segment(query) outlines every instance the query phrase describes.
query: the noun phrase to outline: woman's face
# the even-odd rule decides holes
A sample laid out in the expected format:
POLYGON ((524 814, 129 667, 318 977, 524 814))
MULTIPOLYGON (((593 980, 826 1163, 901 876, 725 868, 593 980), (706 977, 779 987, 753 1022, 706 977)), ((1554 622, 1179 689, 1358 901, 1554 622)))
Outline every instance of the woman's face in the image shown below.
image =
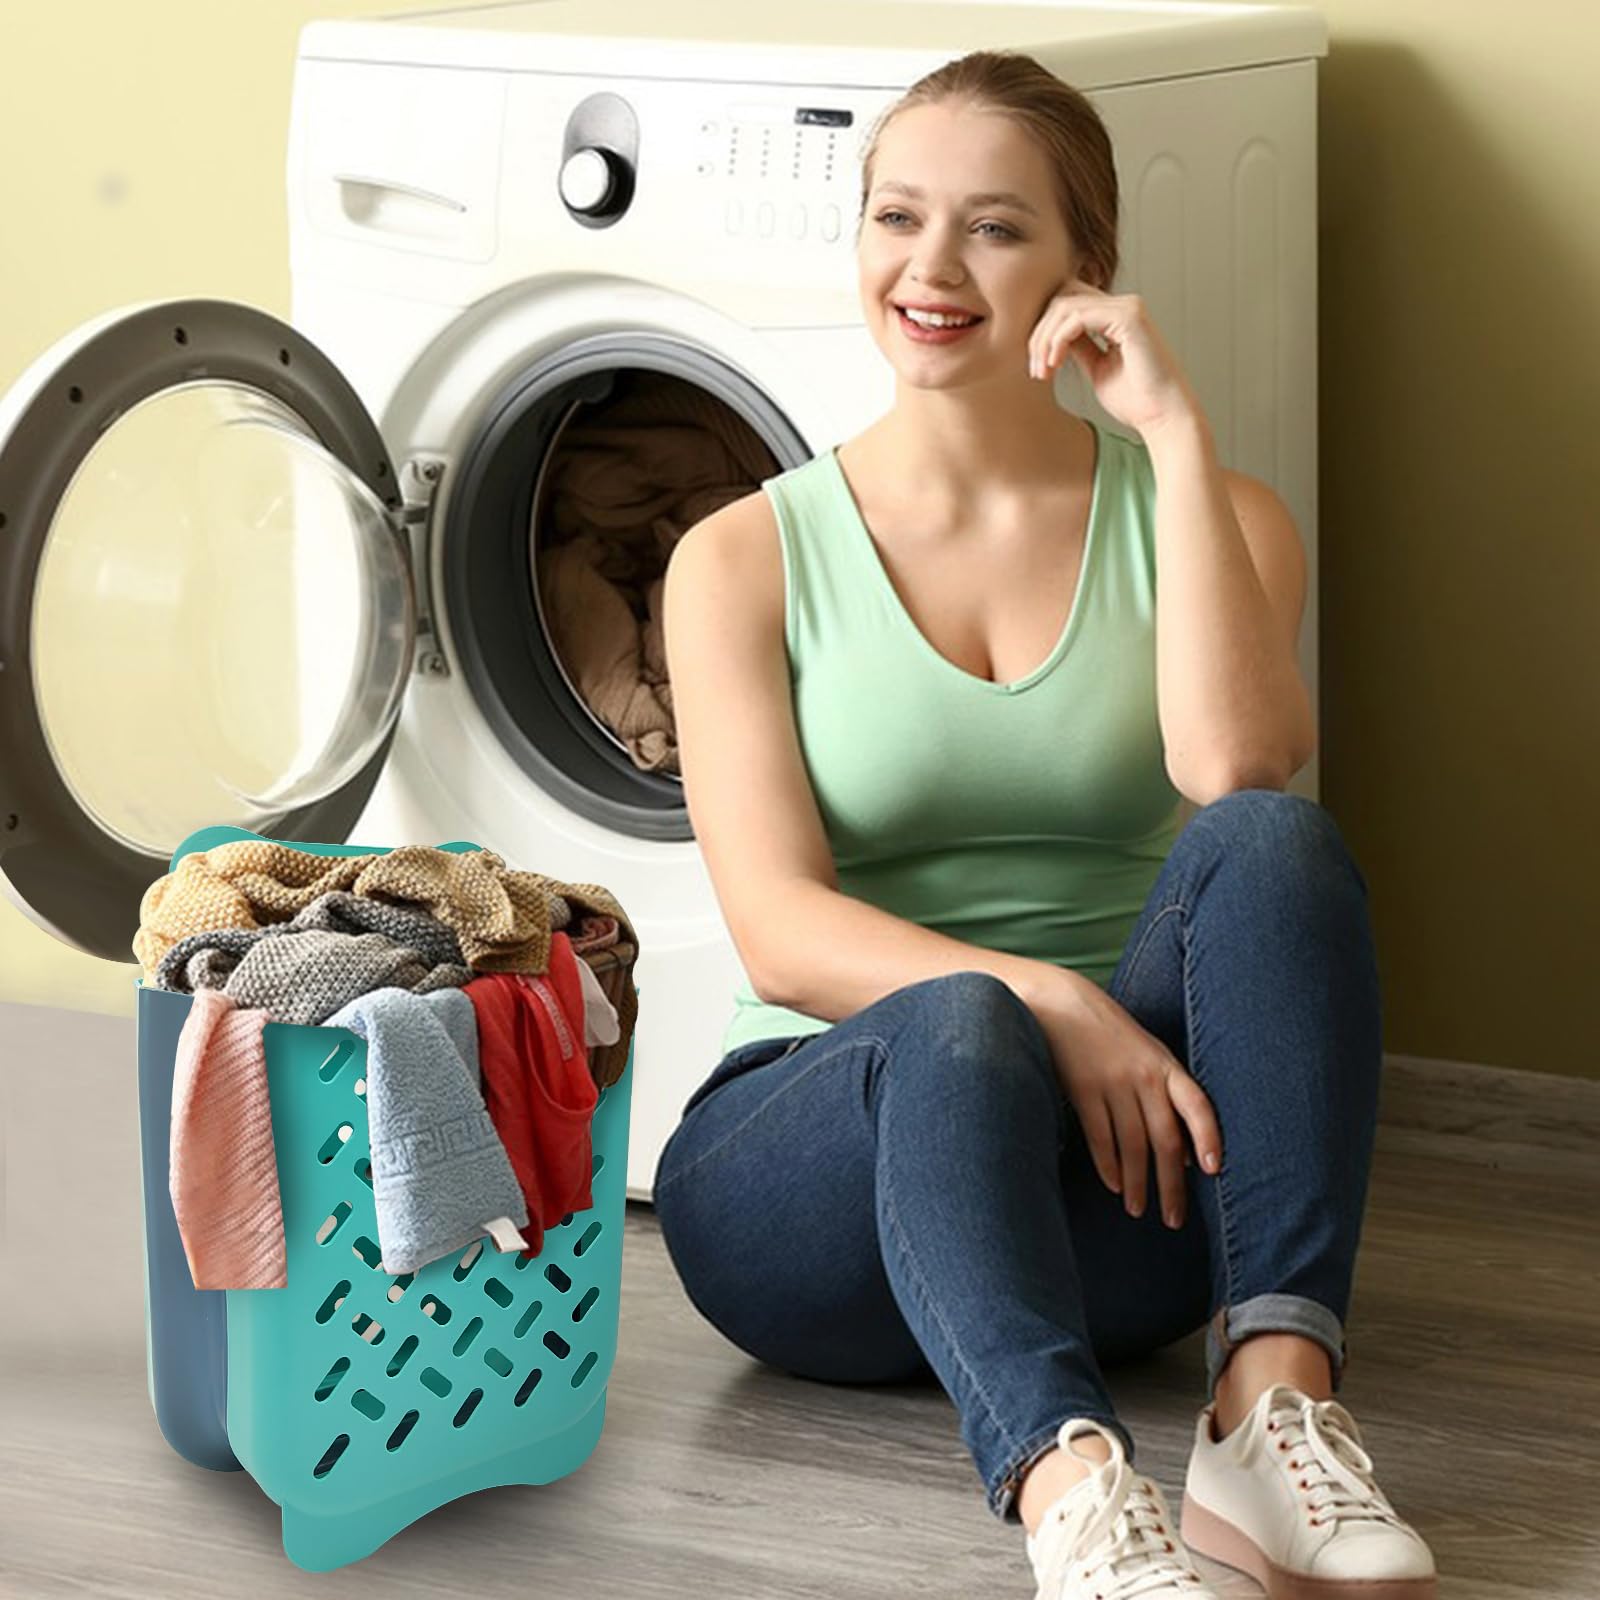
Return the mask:
POLYGON ((859 290, 868 328, 901 378, 920 387, 943 387, 1004 378, 1028 382, 1028 337, 1052 296, 1070 280, 1078 262, 1053 190, 1044 154, 1009 117, 950 102, 914 107, 895 116, 881 132, 857 248, 859 290), (917 342, 898 307, 952 306, 982 319, 973 329, 946 343, 917 342), (1015 200, 972 198, 1006 192, 1015 200))

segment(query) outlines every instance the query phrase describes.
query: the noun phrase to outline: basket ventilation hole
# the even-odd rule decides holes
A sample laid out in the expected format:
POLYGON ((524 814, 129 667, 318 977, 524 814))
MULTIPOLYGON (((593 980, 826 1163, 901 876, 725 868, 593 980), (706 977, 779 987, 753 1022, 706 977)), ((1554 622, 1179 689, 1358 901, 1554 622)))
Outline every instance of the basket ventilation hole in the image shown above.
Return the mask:
POLYGON ((362 1414, 371 1420, 376 1421, 381 1419, 385 1413, 386 1407, 382 1401, 365 1389, 359 1389, 351 1397, 352 1406, 362 1414))
POLYGON ((392 1452, 399 1448, 418 1420, 420 1413, 414 1409, 407 1412, 395 1429, 387 1442, 387 1449, 392 1452))
POLYGON ((542 1308, 542 1302, 534 1301, 527 1308, 517 1323, 514 1330, 515 1336, 519 1338, 524 1336, 537 1318, 542 1308))
POLYGON ((391 1359, 386 1369, 389 1376, 393 1377, 399 1374, 418 1347, 419 1341, 415 1335, 406 1338, 391 1359))
POLYGON ((519 1407, 523 1405, 537 1386, 542 1376, 542 1369, 534 1368, 530 1372, 514 1396, 514 1404, 519 1407))
POLYGON ((330 1082, 337 1076, 354 1051, 356 1042, 353 1038, 346 1038, 332 1052, 319 1069, 318 1074, 321 1081, 330 1082))
POLYGON ((565 1292, 571 1288, 573 1280, 557 1265, 553 1263, 546 1267, 545 1277, 560 1291, 565 1292))
POLYGON ((593 1159, 592 1175, 598 1175, 604 1166, 606 1158, 603 1154, 596 1152, 593 1159))
POLYGON ((598 1221, 594 1221, 586 1230, 573 1247, 574 1256, 582 1256, 590 1247, 602 1231, 602 1224, 598 1221))
POLYGON ((323 1222, 316 1235, 316 1241, 319 1245, 327 1242, 350 1215, 352 1208, 348 1202, 340 1202, 323 1222))
POLYGON ((458 1357, 465 1354, 483 1327, 483 1319, 475 1316, 466 1325, 453 1346, 453 1353, 458 1357))
POLYGON ((364 1077, 356 1078, 353 1088, 355 1094, 360 1097, 365 1097, 366 1081, 364 1077))
POLYGON ((482 1397, 484 1392, 480 1387, 471 1391, 466 1399, 462 1404, 453 1420, 453 1425, 458 1428, 462 1427, 470 1418, 482 1397))
POLYGON ((315 1320, 320 1324, 326 1324, 343 1302, 351 1287, 350 1280, 344 1280, 335 1286, 315 1314, 315 1320))
POLYGON ((570 1345, 558 1334, 552 1330, 546 1332, 543 1338, 544 1345, 560 1358, 564 1358, 570 1354, 570 1345))
POLYGON ((513 1365, 509 1358, 496 1348, 490 1347, 484 1354, 484 1362, 501 1377, 508 1377, 512 1370, 513 1365))
POLYGON ((316 1400, 320 1402, 327 1399, 334 1392, 343 1376, 349 1370, 350 1364, 348 1358, 341 1357, 330 1368, 319 1383, 314 1393, 316 1400))
POLYGON ((509 1308, 512 1304, 514 1298, 509 1288, 502 1282, 496 1278, 491 1277, 485 1281, 484 1288, 486 1294, 501 1308, 509 1308))
POLYGON ((369 1268, 376 1270, 381 1269, 381 1249, 374 1241, 364 1235, 353 1241, 352 1250, 369 1268))
POLYGON ((375 1346, 381 1343, 385 1335, 382 1326, 365 1313, 358 1313, 351 1324, 356 1334, 371 1345, 375 1346))
POLYGON ((426 1388, 441 1398, 448 1396, 453 1386, 448 1378, 434 1368, 426 1367, 420 1375, 420 1380, 426 1388))
POLYGON ((387 1291, 387 1298, 392 1303, 397 1303, 405 1294, 415 1274, 408 1274, 395 1279, 387 1291))
POLYGON ((350 1435, 341 1433, 327 1449, 314 1470, 314 1476, 319 1479, 325 1477, 338 1460, 350 1442, 350 1435))
POLYGON ((597 1360, 596 1352, 589 1352, 574 1373, 571 1382, 572 1388, 577 1388, 588 1375, 597 1360))
POLYGON ((600 1293, 598 1286, 592 1286, 583 1296, 573 1311, 573 1321, 577 1322, 582 1320, 597 1299, 600 1293))
POLYGON ((318 1162, 325 1165, 334 1158, 353 1132, 353 1125, 347 1122, 341 1124, 324 1142, 318 1152, 318 1162))
POLYGON ((369 1189, 373 1187, 372 1170, 370 1160, 363 1156, 356 1163, 354 1169, 358 1178, 367 1185, 369 1189))
POLYGON ((420 1308, 423 1315, 427 1316, 437 1324, 442 1326, 449 1322, 453 1314, 448 1306, 434 1295, 429 1294, 421 1303, 420 1308))
POLYGON ((565 1228, 570 1225, 574 1219, 574 1213, 568 1212, 560 1221, 556 1226, 565 1228))
POLYGON ((482 1240, 477 1240, 469 1247, 453 1271, 453 1277, 458 1283, 466 1278, 481 1255, 483 1250, 482 1240))

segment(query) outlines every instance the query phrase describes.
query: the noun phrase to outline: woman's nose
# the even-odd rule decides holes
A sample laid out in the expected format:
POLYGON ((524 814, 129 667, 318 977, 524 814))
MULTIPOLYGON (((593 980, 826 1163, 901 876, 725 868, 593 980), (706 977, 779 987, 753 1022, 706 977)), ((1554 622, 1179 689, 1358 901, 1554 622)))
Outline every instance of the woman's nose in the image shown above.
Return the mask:
POLYGON ((949 251, 921 255, 913 264, 912 276, 916 280, 929 283, 952 284, 960 282, 965 275, 964 269, 958 258, 949 251))
POLYGON ((925 232, 914 253, 913 276, 926 281, 959 281, 965 274, 956 242, 946 230, 930 229, 925 232))

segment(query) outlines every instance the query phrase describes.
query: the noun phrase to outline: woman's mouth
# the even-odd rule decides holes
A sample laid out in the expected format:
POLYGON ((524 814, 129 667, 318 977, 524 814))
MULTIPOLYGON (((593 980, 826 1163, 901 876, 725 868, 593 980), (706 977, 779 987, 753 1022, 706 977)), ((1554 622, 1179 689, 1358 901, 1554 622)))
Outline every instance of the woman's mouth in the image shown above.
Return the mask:
POLYGON ((919 321, 910 316, 903 307, 896 305, 895 309, 898 323, 909 339, 918 343, 939 345, 953 343, 982 323, 983 318, 975 316, 952 325, 940 325, 919 321))

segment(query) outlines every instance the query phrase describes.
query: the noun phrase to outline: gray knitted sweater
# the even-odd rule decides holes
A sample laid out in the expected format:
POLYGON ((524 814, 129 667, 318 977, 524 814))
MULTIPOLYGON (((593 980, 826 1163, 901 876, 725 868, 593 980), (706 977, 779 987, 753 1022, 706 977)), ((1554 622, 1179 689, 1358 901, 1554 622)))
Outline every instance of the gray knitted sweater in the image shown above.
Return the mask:
POLYGON ((221 989, 241 1008, 265 1010, 273 1021, 316 1026, 350 1001, 380 987, 400 988, 416 994, 466 986, 476 974, 466 965, 454 930, 425 911, 346 891, 332 891, 307 904, 292 920, 257 928, 225 928, 189 936, 176 942, 159 961, 155 976, 156 986, 188 993, 204 988, 221 989))

